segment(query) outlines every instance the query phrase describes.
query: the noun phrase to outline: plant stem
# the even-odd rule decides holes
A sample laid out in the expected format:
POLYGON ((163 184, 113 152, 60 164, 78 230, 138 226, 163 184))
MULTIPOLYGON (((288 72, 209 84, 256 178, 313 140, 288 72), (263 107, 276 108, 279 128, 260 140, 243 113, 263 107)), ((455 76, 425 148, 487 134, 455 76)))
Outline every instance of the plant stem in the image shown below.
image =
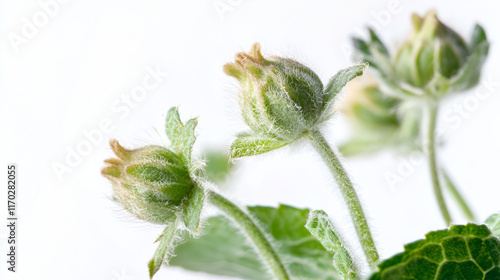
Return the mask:
POLYGON ((444 181, 444 183, 448 190, 456 201, 460 207, 462 211, 470 222, 475 222, 475 217, 471 209, 463 197, 458 190, 453 182, 450 178, 447 173, 444 169, 441 169, 441 174, 444 181))
POLYGON ((274 275, 275 279, 282 280, 289 280, 290 277, 278 255, 265 236, 250 216, 237 206, 216 192, 210 191, 209 196, 210 203, 223 212, 225 215, 236 223, 244 234, 251 240, 258 254, 267 265, 274 275))
POLYGON ((347 204, 350 214, 352 220, 365 255, 369 264, 372 269, 376 269, 376 266, 379 260, 379 256, 367 221, 360 202, 352 183, 348 175, 344 169, 339 159, 319 130, 314 129, 309 132, 313 146, 319 154, 332 173, 339 187, 345 202, 347 204))
POLYGON ((442 190, 440 185, 439 178, 436 156, 435 145, 435 137, 436 123, 438 111, 438 105, 433 101, 429 101, 427 108, 427 137, 425 145, 429 162, 430 172, 435 195, 436 198, 443 217, 447 225, 450 226, 452 225, 452 221, 443 196, 442 190))

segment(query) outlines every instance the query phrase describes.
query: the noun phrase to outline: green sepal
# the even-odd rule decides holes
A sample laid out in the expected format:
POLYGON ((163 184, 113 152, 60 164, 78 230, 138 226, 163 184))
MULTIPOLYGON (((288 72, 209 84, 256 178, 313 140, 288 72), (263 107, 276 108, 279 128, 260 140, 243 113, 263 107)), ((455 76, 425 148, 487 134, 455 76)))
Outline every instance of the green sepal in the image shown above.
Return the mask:
POLYGON ((172 149, 184 159, 187 164, 191 164, 191 158, 192 148, 196 139, 195 130, 198 123, 196 118, 188 120, 185 124, 181 121, 177 107, 173 107, 167 112, 166 123, 166 133, 168 137, 171 142, 172 149))
POLYGON ((191 192, 188 198, 184 207, 184 217, 183 217, 185 225, 190 232, 193 236, 197 236, 200 234, 201 214, 206 199, 206 195, 205 191, 202 187, 195 186, 191 192))
POLYGON ((288 142, 279 140, 269 137, 262 135, 257 135, 250 133, 243 133, 238 135, 237 139, 232 143, 230 151, 230 158, 237 158, 262 154, 280 148, 290 143, 288 142))
POLYGON ((168 225, 167 226, 161 236, 157 240, 156 242, 160 242, 158 247, 152 259, 148 264, 150 278, 152 279, 155 274, 156 274, 163 264, 168 262, 175 246, 175 239, 178 232, 177 227, 174 222, 174 224, 168 225))
POLYGON ((488 40, 485 32, 483 28, 479 25, 476 25, 472 34, 470 44, 470 50, 473 51, 482 43, 488 40))
POLYGON ((172 204, 178 205, 192 189, 193 185, 192 181, 187 170, 173 165, 168 165, 162 162, 151 161, 137 164, 132 164, 127 167, 126 171, 129 176, 130 184, 136 186, 144 192, 147 190, 151 191, 160 200, 164 200, 168 201, 172 204))
POLYGON ((357 51, 356 55, 356 59, 360 59, 368 63, 372 67, 378 70, 385 75, 392 73, 392 69, 390 56, 387 48, 379 38, 377 34, 371 29, 369 29, 370 41, 365 41, 358 38, 352 38, 352 42, 355 50, 357 51))
POLYGON ((462 91, 470 88, 476 85, 479 81, 481 74, 481 70, 489 51, 489 41, 481 41, 475 47, 466 63, 465 63, 457 74, 451 78, 450 82, 450 86, 451 90, 456 91, 462 91))
POLYGON ((173 147, 178 147, 181 145, 180 141, 182 133, 184 129, 184 126, 181 120, 179 115, 178 108, 176 107, 172 107, 168 112, 166 118, 166 133, 173 147))
POLYGON ((182 153, 184 157, 187 161, 188 163, 192 161, 191 160, 192 149, 196 139, 195 130, 196 127, 198 123, 198 119, 191 119, 186 122, 186 123, 184 127, 184 131, 182 135, 182 153))
POLYGON ((362 75, 368 64, 361 64, 357 65, 343 69, 338 72, 330 79, 325 88, 324 93, 324 102, 325 106, 336 96, 348 82, 357 77, 362 75))
POLYGON ((370 35, 371 42, 376 49, 382 54, 386 56, 389 56, 389 54, 388 50, 383 43, 379 38, 377 34, 375 33, 373 29, 369 28, 368 28, 370 35))

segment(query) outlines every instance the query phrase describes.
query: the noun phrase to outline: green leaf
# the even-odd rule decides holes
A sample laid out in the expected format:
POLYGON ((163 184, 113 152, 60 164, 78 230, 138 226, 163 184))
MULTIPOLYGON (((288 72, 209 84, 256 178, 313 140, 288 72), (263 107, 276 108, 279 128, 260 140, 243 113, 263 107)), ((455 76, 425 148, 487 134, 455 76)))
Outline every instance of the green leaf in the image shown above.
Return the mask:
MULTIPOLYGON (((247 243, 244 235, 223 216, 216 216, 208 219, 208 224, 204 229, 204 234, 198 239, 191 239, 176 248, 176 256, 171 260, 170 265, 179 266, 189 270, 253 280, 270 280, 271 278, 252 247, 247 243)), ((288 206, 281 205, 277 208, 269 207, 248 207, 249 211, 265 231, 279 246, 278 253, 285 261, 293 279, 312 280, 330 280, 341 279, 331 264, 333 255, 324 248, 321 244, 305 227, 309 213, 309 209, 299 209, 288 206)))
POLYGON ((163 233, 156 242, 161 241, 152 259, 148 264, 150 276, 151 280, 156 273, 161 267, 163 263, 167 263, 172 253, 175 246, 175 240, 177 232, 177 227, 174 222, 174 225, 168 225, 165 229, 163 233))
POLYGON ((324 91, 325 97, 325 104, 328 104, 342 89, 348 82, 357 77, 362 75, 368 64, 360 64, 362 65, 357 65, 341 70, 334 75, 329 81, 326 86, 324 91))
POLYGON ((201 214, 203 207, 205 202, 206 196, 205 190, 201 187, 195 186, 191 192, 187 200, 186 199, 186 204, 184 208, 184 223, 187 228, 194 236, 198 236, 200 232, 201 214))
POLYGON ((431 232, 427 234, 425 239, 414 242, 405 246, 405 251, 379 264, 380 271, 371 276, 371 280, 415 279, 424 280, 491 280, 500 279, 500 240, 491 234, 487 226, 483 225, 468 224, 453 226, 449 229, 431 232))
POLYGON ((262 154, 285 146, 290 143, 287 142, 268 137, 261 135, 256 135, 246 133, 238 135, 238 136, 231 146, 230 157, 232 158, 236 158, 248 156, 252 156, 262 154))
POLYGON ((352 259, 352 258, 340 239, 329 219, 327 214, 323 211, 312 211, 305 226, 310 231, 313 236, 317 238, 326 249, 334 254, 333 259, 333 263, 336 269, 344 280, 351 280, 360 279, 357 270, 356 266, 352 259))
POLYGON ((177 154, 181 155, 187 164, 191 164, 191 158, 192 148, 196 139, 195 133, 195 129, 198 123, 197 119, 192 119, 188 120, 185 124, 181 121, 177 107, 173 107, 167 112, 166 123, 166 133, 168 137, 171 142, 172 148, 177 154))
POLYGON ((492 232, 493 235, 500 239, 500 213, 490 216, 485 222, 485 224, 489 227, 492 232))

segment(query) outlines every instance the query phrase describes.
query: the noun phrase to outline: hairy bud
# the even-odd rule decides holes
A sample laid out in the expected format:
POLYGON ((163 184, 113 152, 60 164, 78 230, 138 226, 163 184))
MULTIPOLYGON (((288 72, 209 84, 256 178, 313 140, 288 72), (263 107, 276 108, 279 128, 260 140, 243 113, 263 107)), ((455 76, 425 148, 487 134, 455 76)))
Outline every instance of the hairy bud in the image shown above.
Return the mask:
POLYGON ((259 44, 254 44, 249 53, 237 53, 234 63, 226 64, 224 68, 225 73, 238 79, 241 85, 240 104, 245 122, 256 132, 269 135, 284 140, 294 140, 308 129, 315 125, 322 115, 325 102, 323 94, 323 84, 315 73, 304 65, 290 59, 276 57, 264 58, 261 53, 259 44))
POLYGON ((261 53, 259 44, 254 44, 250 53, 237 53, 235 63, 225 64, 224 71, 229 75, 235 77, 241 84, 240 103, 244 120, 253 132, 239 134, 231 148, 231 157, 234 158, 262 154, 283 147, 307 134, 318 125, 331 117, 334 98, 349 81, 362 74, 366 66, 365 64, 353 66, 339 71, 324 88, 318 76, 310 69, 294 60, 278 57, 264 58, 261 53))
POLYGON ((129 211, 141 219, 154 223, 165 224, 171 221, 176 215, 177 209, 181 204, 183 200, 187 198, 193 188, 194 184, 190 177, 188 168, 180 156, 166 148, 158 146, 147 146, 142 148, 131 150, 124 149, 116 140, 111 140, 110 144, 117 157, 104 161, 109 165, 102 170, 102 174, 113 183, 114 194, 117 200, 129 211))

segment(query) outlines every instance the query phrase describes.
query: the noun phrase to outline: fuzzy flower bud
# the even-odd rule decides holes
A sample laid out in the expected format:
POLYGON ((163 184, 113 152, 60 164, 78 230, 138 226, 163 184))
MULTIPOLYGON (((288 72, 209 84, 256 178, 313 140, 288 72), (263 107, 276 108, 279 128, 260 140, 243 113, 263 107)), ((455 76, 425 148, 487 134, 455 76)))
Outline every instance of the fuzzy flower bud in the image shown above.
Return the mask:
POLYGON ((459 92, 470 88, 478 84, 482 66, 488 53, 489 45, 484 30, 477 24, 468 45, 464 39, 453 30, 441 22, 436 16, 436 12, 432 9, 423 18, 415 14, 412 17, 413 31, 409 38, 399 49, 394 57, 390 57, 389 52, 374 32, 370 29, 371 41, 364 41, 360 39, 354 39, 354 45, 364 60, 368 61, 373 67, 378 70, 381 78, 386 84, 396 89, 401 93, 415 96, 428 94, 438 97, 452 91, 459 92))
POLYGON ((253 131, 239 134, 231 146, 230 157, 235 158, 262 154, 285 146, 306 135, 317 126, 331 117, 335 97, 349 81, 363 74, 366 64, 357 65, 341 70, 331 78, 324 88, 318 76, 310 69, 294 60, 277 57, 264 58, 261 53, 259 44, 254 44, 250 53, 237 53, 235 63, 225 64, 224 71, 229 75, 235 77, 241 84, 240 103, 244 120, 253 131))
POLYGON ((436 73, 446 78, 450 78, 456 74, 468 59, 469 50, 463 38, 438 20, 435 11, 429 11, 423 18, 415 14, 412 15, 413 29, 413 33, 407 41, 399 50, 395 60, 395 72, 400 78, 417 87, 422 87, 431 81, 436 73))
POLYGON ((184 199, 188 197, 194 185, 187 166, 180 156, 166 148, 152 145, 132 150, 125 149, 116 140, 112 140, 110 144, 117 157, 104 161, 109 165, 102 170, 102 174, 113 183, 114 194, 117 200, 129 211, 139 218, 153 223, 164 224, 171 222, 175 217, 179 207, 184 199))
POLYGON ((254 44, 249 53, 237 53, 234 63, 229 63, 224 66, 225 73, 236 78, 240 83, 241 87, 240 100, 244 120, 253 131, 278 139, 292 141, 316 124, 320 119, 323 113, 326 101, 323 92, 323 85, 318 76, 310 69, 294 60, 277 57, 263 58, 259 44, 254 44))

